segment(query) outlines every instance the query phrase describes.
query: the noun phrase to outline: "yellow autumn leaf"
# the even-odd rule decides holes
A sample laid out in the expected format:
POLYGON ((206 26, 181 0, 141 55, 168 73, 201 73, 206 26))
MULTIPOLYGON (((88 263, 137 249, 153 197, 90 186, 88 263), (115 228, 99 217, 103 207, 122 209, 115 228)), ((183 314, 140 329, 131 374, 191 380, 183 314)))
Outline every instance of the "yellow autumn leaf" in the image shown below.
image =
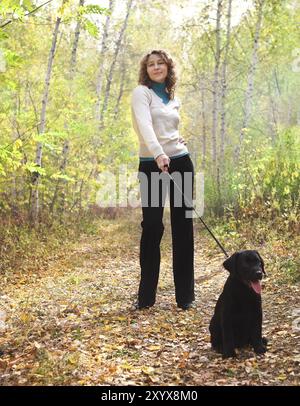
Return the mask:
POLYGON ((143 366, 141 369, 143 373, 144 373, 148 375, 154 373, 155 369, 152 367, 143 366))
POLYGON ((31 319, 31 315, 28 313, 23 312, 23 313, 20 314, 20 320, 25 323, 29 322, 31 319))
POLYGON ((74 354, 69 355, 67 359, 67 362, 72 365, 74 365, 78 363, 79 359, 79 355, 78 353, 74 353, 74 354))
POLYGON ((126 321, 127 319, 127 317, 123 316, 120 316, 116 317, 116 320, 122 321, 126 321))
POLYGON ((126 362, 122 364, 121 367, 122 368, 127 370, 131 370, 133 367, 133 366, 129 364, 126 362))
POLYGON ((157 351, 161 349, 161 346, 159 345, 152 345, 146 348, 150 351, 157 351))
POLYGON ((14 144, 14 145, 16 149, 20 148, 23 144, 22 140, 21 139, 17 139, 14 144))

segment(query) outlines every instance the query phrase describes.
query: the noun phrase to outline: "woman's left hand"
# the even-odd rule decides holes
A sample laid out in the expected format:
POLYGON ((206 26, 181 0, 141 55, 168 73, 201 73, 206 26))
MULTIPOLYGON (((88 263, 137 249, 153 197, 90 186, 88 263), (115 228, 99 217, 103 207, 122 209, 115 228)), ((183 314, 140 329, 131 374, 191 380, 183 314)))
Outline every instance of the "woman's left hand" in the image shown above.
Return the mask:
POLYGON ((185 145, 188 143, 181 137, 180 137, 178 142, 183 143, 185 145))

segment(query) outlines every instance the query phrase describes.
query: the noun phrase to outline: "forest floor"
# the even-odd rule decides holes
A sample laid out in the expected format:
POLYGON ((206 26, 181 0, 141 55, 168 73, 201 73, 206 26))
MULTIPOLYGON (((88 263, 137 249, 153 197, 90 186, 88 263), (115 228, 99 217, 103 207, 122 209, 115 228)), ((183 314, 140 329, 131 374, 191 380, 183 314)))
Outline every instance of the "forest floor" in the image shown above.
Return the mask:
POLYGON ((0 295, 0 385, 226 385, 300 385, 300 306, 299 283, 289 283, 274 265, 273 256, 275 250, 284 251, 284 247, 256 246, 265 261, 268 277, 264 280, 262 293, 264 314, 263 334, 269 338, 269 351, 263 356, 257 356, 249 349, 240 351, 237 358, 224 360, 210 348, 208 325, 216 302, 228 273, 222 268, 223 256, 200 224, 195 224, 195 247, 196 297, 195 308, 188 311, 179 310, 175 304, 171 260, 172 256, 169 217, 165 212, 164 220, 165 230, 161 245, 162 250, 161 271, 156 303, 153 308, 140 311, 133 310, 139 279, 139 259, 140 219, 138 215, 112 220, 99 220, 96 235, 82 235, 78 241, 64 244, 58 252, 53 253, 46 265, 29 272, 17 271, 2 284, 0 295))

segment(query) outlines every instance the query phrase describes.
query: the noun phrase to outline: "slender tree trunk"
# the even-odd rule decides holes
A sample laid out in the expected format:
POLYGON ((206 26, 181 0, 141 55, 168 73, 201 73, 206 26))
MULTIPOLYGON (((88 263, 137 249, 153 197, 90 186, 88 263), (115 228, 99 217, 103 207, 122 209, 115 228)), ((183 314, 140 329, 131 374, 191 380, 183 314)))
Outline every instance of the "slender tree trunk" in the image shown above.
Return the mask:
POLYGON ((268 83, 269 99, 270 103, 269 104, 269 125, 270 133, 272 140, 272 144, 274 145, 276 140, 278 131, 277 116, 277 109, 275 100, 273 99, 271 85, 270 87, 270 83, 268 83))
POLYGON ((274 76, 274 78, 275 82, 278 96, 281 96, 281 91, 278 79, 277 70, 275 65, 273 72, 274 76))
MULTIPOLYGON (((84 184, 84 180, 83 178, 80 182, 80 186, 78 194, 76 193, 77 185, 77 181, 76 184, 74 186, 74 191, 75 191, 73 195, 74 197, 74 201, 72 207, 70 208, 70 212, 71 211, 78 205, 80 212, 82 209, 82 195, 84 184)), ((87 183, 91 178, 94 172, 94 168, 93 166, 86 180, 87 183)))
POLYGON ((206 166, 207 142, 207 136, 206 119, 207 121, 206 114, 206 110, 205 95, 204 84, 202 79, 200 84, 201 100, 201 105, 202 125, 202 161, 201 168, 204 172, 206 166))
POLYGON ((101 103, 102 89, 104 72, 104 68, 105 56, 107 49, 107 44, 108 34, 110 23, 112 13, 114 8, 115 0, 110 0, 108 9, 109 11, 108 15, 107 15, 103 33, 100 53, 99 64, 98 72, 96 80, 96 92, 97 96, 96 107, 96 118, 99 128, 101 127, 100 123, 101 111, 101 103))
POLYGON ((287 126, 290 126, 292 123, 292 102, 290 98, 289 99, 287 103, 287 112, 285 121, 287 126))
POLYGON ((225 151, 226 126, 226 113, 225 106, 227 87, 227 70, 228 56, 231 34, 231 16, 232 0, 228 0, 227 24, 226 41, 224 58, 222 66, 221 94, 221 127, 220 132, 221 136, 220 145, 220 163, 222 167, 221 169, 221 173, 225 172, 224 171, 225 151))
MULTIPOLYGON (((74 90, 74 81, 76 69, 77 53, 80 34, 81 26, 79 18, 76 25, 73 44, 72 48, 70 64, 69 71, 69 83, 70 87, 69 100, 73 100, 74 90)), ((67 180, 63 179, 62 183, 58 178, 54 194, 49 211, 53 212, 56 201, 59 196, 59 205, 58 209, 60 218, 61 221, 63 217, 65 209, 65 200, 66 196, 67 180)), ((64 142, 62 153, 62 157, 61 164, 59 169, 62 174, 65 174, 67 163, 70 147, 70 141, 68 137, 64 142)), ((78 8, 84 6, 85 0, 79 0, 78 8)), ((67 120, 65 121, 64 126, 67 133, 69 128, 67 120)))
MULTIPOLYGON (((17 178, 15 173, 14 172, 12 176, 11 193, 11 213, 13 217, 16 217, 18 210, 17 199, 18 201, 18 191, 17 178)), ((18 94, 16 94, 16 101, 13 112, 12 123, 12 138, 14 143, 19 137, 19 135, 17 129, 17 117, 19 109, 19 104, 20 100, 19 99, 18 94)))
MULTIPOLYGON (((67 182, 64 178, 63 183, 63 187, 61 187, 61 179, 57 179, 56 185, 53 197, 50 206, 50 213, 53 213, 55 204, 57 200, 58 197, 60 197, 59 202, 59 210, 60 218, 62 217, 64 213, 65 197, 66 196, 65 189, 67 186, 67 182)), ((64 173, 66 168, 68 155, 69 151, 69 139, 65 139, 62 151, 62 159, 60 167, 59 166, 60 173, 64 173)))
POLYGON ((221 203, 220 175, 220 170, 218 152, 218 142, 217 137, 218 127, 219 105, 219 74, 221 54, 221 38, 220 34, 222 10, 223 0, 218 0, 217 7, 216 32, 216 43, 215 60, 215 64, 213 86, 213 101, 212 124, 212 172, 216 187, 217 197, 217 206, 216 208, 219 213, 221 203))
POLYGON ((237 145, 235 157, 235 162, 239 162, 240 152, 244 138, 245 129, 248 127, 252 110, 252 102, 254 87, 254 79, 257 66, 258 62, 258 52, 260 35, 262 26, 263 8, 265 0, 257 0, 258 7, 257 12, 257 21, 255 31, 253 48, 251 62, 249 69, 248 76, 248 80, 247 89, 245 94, 244 109, 244 116, 240 132, 239 139, 239 144, 237 145))
MULTIPOLYGON (((75 30, 74 39, 71 56, 70 67, 70 72, 69 76, 71 83, 72 86, 75 75, 76 64, 77 58, 77 53, 79 40, 81 28, 81 24, 79 19, 78 18, 75 30)), ((83 7, 85 2, 85 0, 79 0, 78 8, 83 7)))
MULTIPOLYGON (((44 88, 44 92, 42 100, 42 106, 40 118, 40 122, 38 127, 38 131, 40 135, 44 134, 45 130, 46 122, 46 115, 51 76, 57 41, 60 23, 61 23, 61 17, 57 17, 56 21, 52 39, 52 45, 50 50, 44 88)), ((40 174, 36 172, 33 174, 31 186, 32 187, 31 196, 30 219, 31 225, 36 226, 37 224, 39 213, 39 196, 38 191, 40 174)), ((43 146, 42 142, 38 142, 36 152, 35 165, 40 168, 42 167, 42 158, 43 146)), ((64 4, 66 0, 63 0, 62 5, 64 4)))
POLYGON ((113 77, 113 75, 118 56, 119 52, 121 48, 122 41, 127 25, 132 5, 133 1, 134 0, 128 0, 127 7, 127 12, 117 41, 113 58, 110 68, 108 77, 105 91, 105 95, 103 104, 100 116, 100 123, 101 129, 103 126, 103 122, 104 114, 107 108, 109 96, 110 96, 110 89, 113 77))
POLYGON ((217 159, 217 134, 219 106, 218 107, 219 85, 219 77, 220 55, 221 52, 220 47, 220 41, 221 43, 220 34, 221 15, 222 9, 222 0, 218 0, 217 7, 216 32, 216 40, 215 63, 214 73, 213 88, 213 100, 212 123, 212 152, 213 174, 216 179, 217 159))
POLYGON ((227 85, 227 73, 228 55, 230 42, 231 32, 231 14, 232 0, 228 0, 227 23, 226 40, 224 56, 222 65, 221 82, 220 112, 221 125, 220 126, 220 148, 218 160, 217 165, 217 179, 218 201, 219 214, 222 215, 223 213, 224 202, 222 200, 222 190, 223 180, 225 173, 225 148, 226 126, 226 112, 225 108, 227 85))
POLYGON ((114 110, 114 119, 116 120, 118 116, 120 103, 123 95, 124 90, 125 78, 126 73, 125 56, 124 51, 122 54, 122 60, 120 64, 120 85, 119 92, 116 104, 114 110))

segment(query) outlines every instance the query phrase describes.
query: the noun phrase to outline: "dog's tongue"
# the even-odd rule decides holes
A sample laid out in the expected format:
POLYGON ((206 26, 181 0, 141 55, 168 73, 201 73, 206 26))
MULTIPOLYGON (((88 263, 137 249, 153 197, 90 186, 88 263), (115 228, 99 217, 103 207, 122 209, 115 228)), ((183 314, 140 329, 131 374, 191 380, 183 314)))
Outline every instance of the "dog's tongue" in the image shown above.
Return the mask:
POLYGON ((256 281, 254 282, 250 282, 252 288, 257 294, 261 294, 261 286, 260 281, 256 281))

